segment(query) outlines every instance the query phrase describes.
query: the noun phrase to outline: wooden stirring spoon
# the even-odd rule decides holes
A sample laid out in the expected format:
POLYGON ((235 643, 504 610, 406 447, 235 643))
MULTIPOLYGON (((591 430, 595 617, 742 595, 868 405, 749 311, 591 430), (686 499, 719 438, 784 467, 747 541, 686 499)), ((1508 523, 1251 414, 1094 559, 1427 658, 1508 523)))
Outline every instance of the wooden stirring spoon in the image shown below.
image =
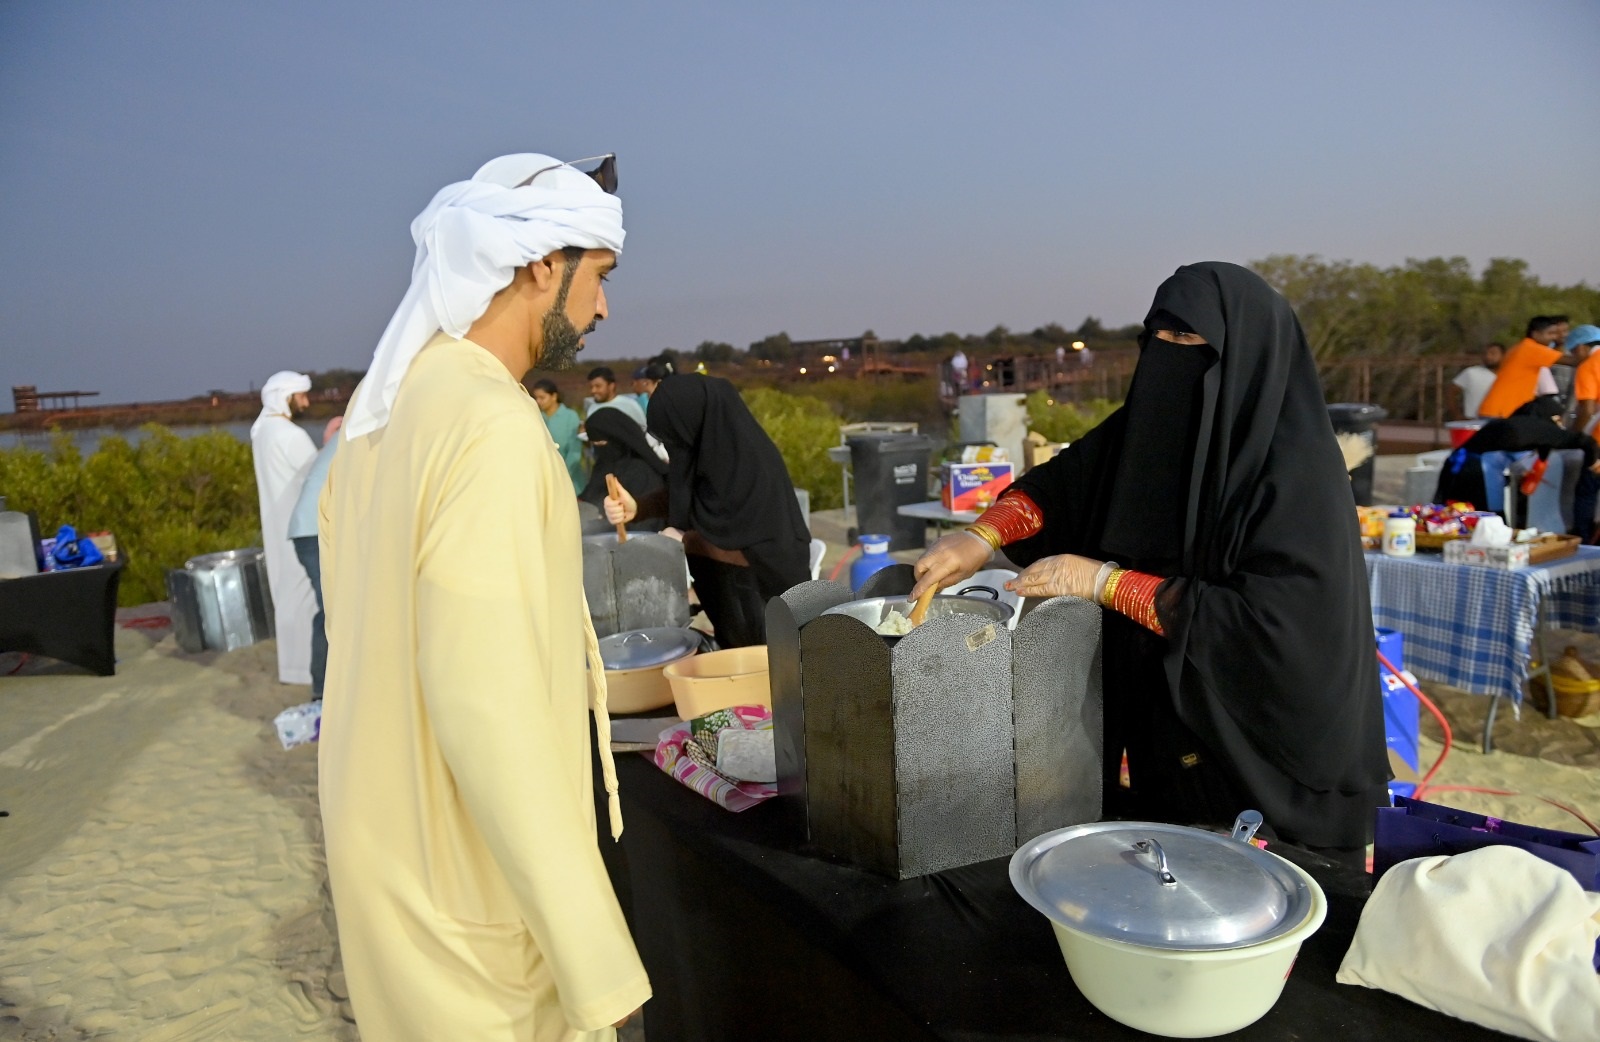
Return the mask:
MULTIPOLYGON (((606 478, 609 497, 615 500, 620 504, 622 500, 622 489, 619 481, 615 474, 607 473, 606 478)), ((619 544, 627 542, 627 534, 624 522, 619 522, 615 525, 619 544)))
POLYGON ((909 618, 910 623, 913 628, 919 626, 924 622, 932 600, 937 591, 937 587, 929 587, 917 600, 909 618))

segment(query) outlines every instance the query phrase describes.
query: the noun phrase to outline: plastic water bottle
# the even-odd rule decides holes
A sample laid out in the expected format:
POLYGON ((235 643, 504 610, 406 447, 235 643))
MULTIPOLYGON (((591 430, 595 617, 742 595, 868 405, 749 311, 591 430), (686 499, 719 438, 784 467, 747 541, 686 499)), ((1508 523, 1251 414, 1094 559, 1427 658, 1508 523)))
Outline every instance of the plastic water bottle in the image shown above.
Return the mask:
POLYGON ((889 555, 890 536, 874 534, 864 534, 859 537, 858 544, 861 548, 861 555, 851 564, 850 577, 852 591, 858 591, 861 587, 874 573, 895 563, 889 555))
POLYGON ((274 721, 282 746, 286 750, 302 744, 316 741, 320 734, 321 701, 314 701, 286 709, 276 716, 274 721))

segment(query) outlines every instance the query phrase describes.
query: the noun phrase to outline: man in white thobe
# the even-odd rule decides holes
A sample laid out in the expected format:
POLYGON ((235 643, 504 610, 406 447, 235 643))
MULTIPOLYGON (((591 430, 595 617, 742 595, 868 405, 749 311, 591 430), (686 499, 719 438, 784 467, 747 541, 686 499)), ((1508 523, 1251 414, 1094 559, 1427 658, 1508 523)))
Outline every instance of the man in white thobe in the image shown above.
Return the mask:
POLYGON ((290 520, 303 483, 318 451, 309 434, 292 420, 293 415, 309 406, 310 379, 292 370, 275 373, 261 389, 263 409, 250 431, 259 498, 262 540, 274 613, 280 683, 311 684, 312 622, 317 610, 314 593, 289 536, 290 520))

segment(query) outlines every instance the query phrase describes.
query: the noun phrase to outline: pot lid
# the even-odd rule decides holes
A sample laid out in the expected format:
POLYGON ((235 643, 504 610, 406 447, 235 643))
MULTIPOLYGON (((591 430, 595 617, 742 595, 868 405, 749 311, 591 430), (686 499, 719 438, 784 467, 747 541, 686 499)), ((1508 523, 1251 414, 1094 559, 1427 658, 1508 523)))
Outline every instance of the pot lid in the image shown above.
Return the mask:
POLYGON ((599 648, 602 661, 606 670, 623 670, 658 667, 687 656, 698 648, 700 637, 697 632, 684 628, 661 627, 627 631, 599 639, 599 648))
POLYGON ((1314 911, 1313 882, 1281 859, 1250 844, 1194 828, 1146 822, 1101 822, 1049 832, 1015 852, 1010 869, 1012 884, 1031 905, 1057 923, 1100 938, 1160 949, 1183 951, 1227 950, 1260 943, 1294 930, 1314 911))

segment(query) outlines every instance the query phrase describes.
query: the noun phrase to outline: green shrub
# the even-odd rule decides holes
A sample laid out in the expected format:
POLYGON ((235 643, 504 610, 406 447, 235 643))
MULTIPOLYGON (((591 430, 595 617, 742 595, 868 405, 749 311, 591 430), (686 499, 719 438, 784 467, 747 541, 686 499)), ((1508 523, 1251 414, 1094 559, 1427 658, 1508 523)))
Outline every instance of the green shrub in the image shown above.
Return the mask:
POLYGON ((1053 402, 1045 391, 1039 390, 1028 395, 1026 401, 1030 429, 1037 432, 1051 442, 1074 442, 1102 422, 1122 404, 1098 398, 1078 404, 1053 402))
POLYGON ((756 388, 743 391, 743 398, 756 419, 779 449, 794 485, 809 491, 812 510, 836 509, 842 505, 841 469, 826 456, 828 447, 839 445, 841 420, 827 403, 808 396, 789 394, 769 388, 756 388))
POLYGON ((95 452, 85 458, 66 435, 58 436, 47 452, 23 448, 0 450, 0 493, 6 496, 9 508, 35 513, 43 534, 52 534, 62 524, 72 524, 81 532, 112 531, 127 562, 118 591, 120 604, 131 605, 166 599, 164 572, 199 554, 260 545, 258 502, 250 447, 221 429, 184 439, 161 427, 147 426, 137 447, 120 437, 104 437, 95 452))

